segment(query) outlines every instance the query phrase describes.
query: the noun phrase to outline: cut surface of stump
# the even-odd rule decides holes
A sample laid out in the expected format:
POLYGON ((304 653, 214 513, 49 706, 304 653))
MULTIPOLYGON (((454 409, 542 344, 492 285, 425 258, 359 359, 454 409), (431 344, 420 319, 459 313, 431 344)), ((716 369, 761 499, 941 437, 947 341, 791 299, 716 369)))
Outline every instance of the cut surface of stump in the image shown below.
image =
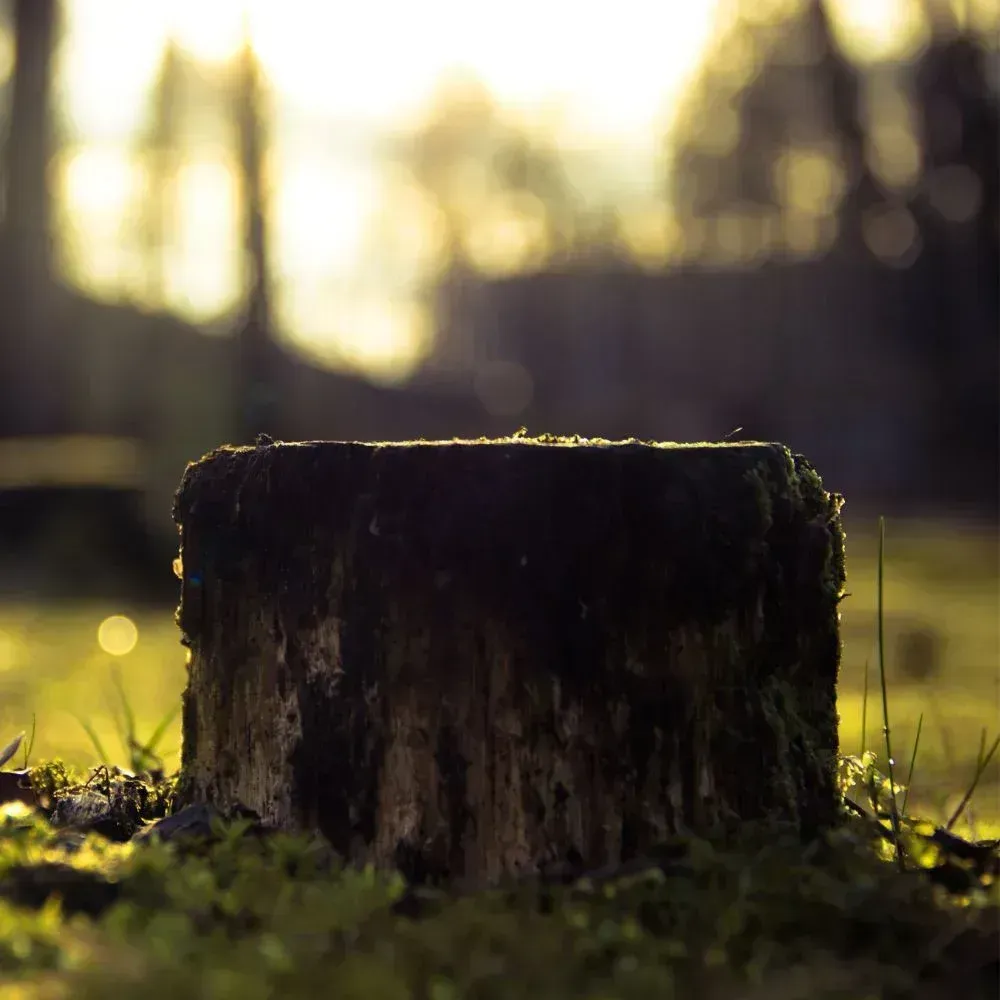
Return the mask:
POLYGON ((174 509, 181 536, 179 624, 191 654, 183 708, 182 797, 228 810, 240 806, 279 828, 320 833, 348 860, 397 867, 410 877, 494 879, 569 863, 594 868, 630 859, 671 835, 755 820, 778 820, 809 834, 836 820, 838 609, 844 582, 840 497, 826 492, 809 462, 777 444, 675 445, 543 437, 451 442, 273 444, 216 450, 187 468, 174 509))

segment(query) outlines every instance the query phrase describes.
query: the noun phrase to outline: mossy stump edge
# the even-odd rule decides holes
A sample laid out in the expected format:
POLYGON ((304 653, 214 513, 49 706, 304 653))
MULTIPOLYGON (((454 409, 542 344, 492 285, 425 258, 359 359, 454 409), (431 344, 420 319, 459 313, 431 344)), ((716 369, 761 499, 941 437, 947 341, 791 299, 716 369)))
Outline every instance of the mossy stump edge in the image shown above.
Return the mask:
POLYGON ((487 881, 568 864, 593 868, 628 860, 670 836, 758 820, 778 820, 811 835, 834 824, 839 814, 836 789, 838 628, 844 561, 839 495, 828 493, 808 461, 776 443, 671 444, 517 437, 497 440, 382 443, 311 442, 217 449, 186 469, 173 510, 181 538, 179 626, 191 656, 183 706, 183 799, 251 810, 278 828, 322 834, 347 861, 399 868, 407 877, 487 881))

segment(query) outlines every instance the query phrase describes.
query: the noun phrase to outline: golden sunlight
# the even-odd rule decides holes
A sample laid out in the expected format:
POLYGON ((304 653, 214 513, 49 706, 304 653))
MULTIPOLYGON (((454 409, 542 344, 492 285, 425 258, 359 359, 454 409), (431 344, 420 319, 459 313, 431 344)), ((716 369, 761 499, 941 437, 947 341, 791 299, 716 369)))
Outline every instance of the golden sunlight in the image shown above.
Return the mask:
POLYGON ((92 217, 96 224, 112 215, 122 214, 134 192, 136 181, 135 172, 127 160, 114 148, 92 146, 69 152, 64 158, 61 168, 61 183, 64 195, 73 212, 85 217, 92 217))
POLYGON ((280 272, 292 280, 315 281, 349 272, 364 235, 368 218, 376 203, 377 193, 370 171, 347 169, 341 161, 328 156, 312 155, 294 158, 286 155, 276 158, 270 175, 274 192, 272 207, 274 211, 274 248, 280 272))
POLYGON ((385 125, 400 124, 401 119, 418 111, 430 92, 441 69, 442 48, 448 43, 447 19, 438 8, 449 4, 436 3, 410 4, 375 2, 351 6, 316 3, 312 0, 287 0, 279 5, 270 0, 249 0, 246 5, 253 46, 271 83, 281 97, 306 114, 353 119, 385 125))
POLYGON ((278 306, 290 319, 291 340, 306 353, 325 362, 362 370, 374 381, 390 384, 409 377, 429 346, 430 334, 427 313, 413 301, 393 301, 383 296, 348 295, 329 298, 311 288, 314 294, 278 294, 278 306))
POLYGON ((62 194, 62 203, 59 207, 60 227, 60 259, 68 278, 93 294, 115 296, 120 293, 127 280, 129 254, 122 241, 122 224, 138 188, 138 173, 116 146, 95 146, 67 149, 53 163, 53 176, 62 194))
POLYGON ((206 62, 224 62, 235 56, 243 44, 246 32, 246 3, 240 0, 171 0, 164 12, 165 30, 185 52, 199 60, 206 62))
MULTIPOLYGON (((736 7, 713 0, 651 5, 644 0, 618 0, 612 11, 565 0, 509 0, 502 7, 459 0, 428 0, 419 6, 380 0, 350 7, 293 0, 66 0, 66 33, 58 57, 57 96, 75 142, 56 172, 67 276, 95 294, 142 293, 137 252, 124 246, 121 234, 135 214, 145 167, 134 146, 147 118, 161 57, 170 38, 191 60, 224 67, 249 36, 265 72, 275 108, 269 165, 272 261, 278 322, 291 339, 334 363, 360 366, 378 379, 400 378, 420 361, 431 339, 419 283, 442 263, 442 226, 438 211, 417 193, 392 201, 401 183, 397 167, 378 158, 379 142, 415 124, 445 72, 466 68, 480 78, 504 109, 560 148, 609 148, 616 151, 594 183, 603 191, 654 189, 659 139, 714 36, 736 7)), ((215 318, 238 305, 243 279, 235 139, 225 125, 207 119, 174 184, 171 225, 162 257, 162 304, 195 322, 215 318)), ((833 0, 845 46, 861 61, 903 51, 918 42, 925 27, 906 0, 833 0)), ((540 213, 522 203, 497 206, 492 216, 476 219, 473 253, 492 271, 502 273, 534 259, 546 241, 540 213)), ((813 216, 836 198, 841 180, 833 163, 808 151, 784 164, 800 217, 786 236, 788 243, 814 246, 820 240, 813 216)), ((676 225, 655 210, 634 209, 625 228, 649 263, 677 248, 676 225)), ((748 235, 737 225, 724 232, 727 244, 742 246, 748 235)), ((10 55, 0 38, 0 77, 10 69, 10 55)), ((885 134, 885 149, 898 161, 898 136, 885 134)), ((770 0, 772 14, 802 0, 770 0)), ((704 137, 713 144, 733 142, 729 133, 704 137)))
POLYGON ((838 41, 851 58, 862 64, 884 59, 902 58, 910 55, 926 40, 928 28, 922 5, 911 0, 828 0, 835 19, 835 30, 838 41))
POLYGON ((242 282, 236 187, 232 164, 220 159, 206 160, 183 164, 178 179, 178 202, 185 207, 178 221, 177 241, 166 257, 166 291, 168 299, 181 313, 194 320, 207 320, 236 305, 242 282))
POLYGON ((129 0, 69 0, 64 4, 65 36, 57 60, 55 85, 57 97, 75 132, 89 141, 132 135, 143 119, 151 85, 157 73, 166 38, 166 25, 160 7, 153 3, 141 5, 129 0))
POLYGON ((0 30, 0 85, 5 85, 9 79, 13 70, 15 61, 15 53, 13 36, 9 30, 0 30))

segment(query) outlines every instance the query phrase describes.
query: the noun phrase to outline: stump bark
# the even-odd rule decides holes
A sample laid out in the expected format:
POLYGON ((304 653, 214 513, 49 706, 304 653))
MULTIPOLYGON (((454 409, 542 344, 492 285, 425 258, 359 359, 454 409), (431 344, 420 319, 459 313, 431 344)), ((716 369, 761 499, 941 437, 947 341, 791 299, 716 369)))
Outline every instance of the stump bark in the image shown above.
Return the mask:
POLYGON ((838 604, 844 583, 840 496, 827 493, 811 464, 779 444, 684 445, 545 438, 384 444, 315 442, 218 449, 187 468, 174 508, 181 536, 182 590, 178 621, 191 654, 183 708, 182 798, 230 809, 237 805, 284 829, 319 832, 348 860, 398 867, 410 877, 496 878, 567 863, 596 867, 627 860, 674 833, 703 832, 718 824, 775 818, 812 833, 836 821, 838 604))

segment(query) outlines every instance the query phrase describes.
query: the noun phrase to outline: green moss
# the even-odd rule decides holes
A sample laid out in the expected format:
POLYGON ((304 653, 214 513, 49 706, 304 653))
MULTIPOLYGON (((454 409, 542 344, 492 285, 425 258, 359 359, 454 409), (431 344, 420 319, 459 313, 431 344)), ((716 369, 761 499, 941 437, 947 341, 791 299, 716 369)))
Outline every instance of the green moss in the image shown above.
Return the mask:
POLYGON ((363 998, 456 997, 620 997, 742 995, 753 989, 779 996, 784 977, 795 975, 811 997, 912 995, 918 984, 946 986, 954 995, 987 997, 993 978, 945 947, 954 938, 986 947, 994 934, 997 894, 958 907, 939 897, 924 878, 904 875, 880 860, 863 835, 848 828, 807 845, 769 825, 742 827, 737 847, 725 839, 680 839, 663 846, 654 865, 555 887, 527 881, 488 891, 430 891, 406 886, 396 874, 342 868, 320 842, 286 835, 249 836, 245 824, 219 828, 213 843, 113 845, 94 837, 71 853, 38 816, 9 806, 0 823, 0 978, 41 994, 80 998, 254 997, 331 995, 363 998), (41 868, 44 861, 89 874, 93 886, 114 885, 113 900, 95 917, 71 916, 54 894, 42 907, 11 903, 12 872, 41 868))
POLYGON ((77 785, 83 780, 83 776, 77 770, 66 765, 62 760, 55 759, 38 764, 31 768, 28 776, 31 787, 36 796, 44 803, 54 801, 57 795, 77 785))

